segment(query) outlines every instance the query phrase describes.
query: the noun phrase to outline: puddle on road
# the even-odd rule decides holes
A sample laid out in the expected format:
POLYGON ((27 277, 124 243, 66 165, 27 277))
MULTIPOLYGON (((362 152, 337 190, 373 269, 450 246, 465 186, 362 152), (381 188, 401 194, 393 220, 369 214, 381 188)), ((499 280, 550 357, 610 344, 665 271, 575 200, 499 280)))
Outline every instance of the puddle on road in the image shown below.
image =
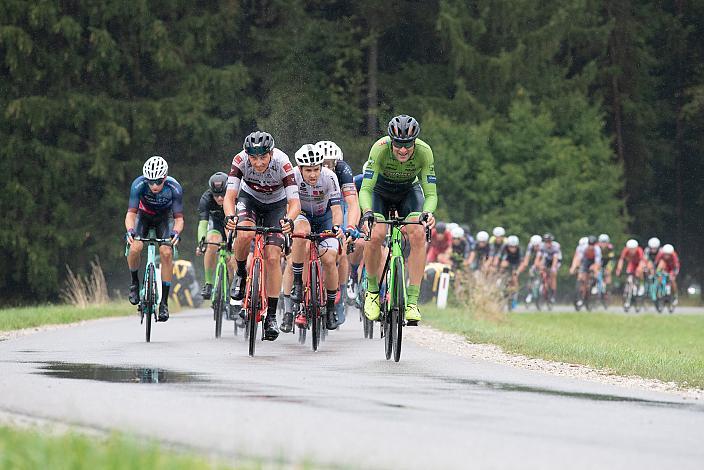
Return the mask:
POLYGON ((199 374, 173 371, 161 368, 155 368, 124 366, 111 366, 98 364, 55 362, 47 362, 39 367, 38 374, 59 378, 90 380, 117 383, 148 383, 152 384, 159 383, 199 383, 208 382, 199 374))

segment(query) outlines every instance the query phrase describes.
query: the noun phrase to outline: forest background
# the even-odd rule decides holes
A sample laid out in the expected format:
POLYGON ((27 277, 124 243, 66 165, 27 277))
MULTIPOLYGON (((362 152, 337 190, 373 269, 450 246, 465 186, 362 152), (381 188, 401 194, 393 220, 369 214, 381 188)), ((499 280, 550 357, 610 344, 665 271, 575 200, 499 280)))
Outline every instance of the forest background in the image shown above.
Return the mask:
POLYGON ((651 235, 675 246, 682 258, 684 276, 701 282, 704 277, 704 247, 700 234, 704 213, 702 132, 704 128, 704 1, 556 0, 475 0, 371 1, 281 0, 244 1, 4 0, 0 7, 0 208, 5 220, 0 229, 0 305, 57 300, 68 265, 81 272, 97 254, 115 288, 129 282, 123 252, 124 217, 130 184, 150 155, 163 155, 185 190, 186 228, 180 256, 193 260, 198 201, 212 172, 226 170, 247 133, 260 128, 273 134, 279 147, 290 155, 302 144, 323 139, 337 141, 356 172, 394 114, 407 113, 419 119, 423 137, 434 149, 440 198, 438 218, 468 224, 474 232, 501 224, 525 242, 530 234, 553 231, 569 256, 581 235, 609 233, 618 248, 631 235, 644 244, 651 235))

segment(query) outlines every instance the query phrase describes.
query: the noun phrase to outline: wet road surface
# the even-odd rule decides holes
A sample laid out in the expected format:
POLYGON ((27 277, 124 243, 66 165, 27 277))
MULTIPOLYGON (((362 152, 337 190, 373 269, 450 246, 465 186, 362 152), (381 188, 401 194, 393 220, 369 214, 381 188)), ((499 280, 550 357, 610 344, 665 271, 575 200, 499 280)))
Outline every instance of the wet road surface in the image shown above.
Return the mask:
POLYGON ((0 343, 0 412, 28 416, 106 430, 117 429, 233 458, 245 455, 298 464, 306 459, 321 465, 373 468, 704 468, 704 404, 667 394, 646 392, 546 375, 477 360, 466 359, 428 350, 405 341, 400 364, 384 360, 381 340, 365 340, 355 313, 341 331, 333 332, 316 353, 298 344, 293 334, 284 335, 273 343, 258 343, 256 358, 248 357, 245 341, 232 335, 230 322, 225 323, 223 339, 214 340, 212 314, 203 309, 173 315, 169 323, 154 326, 151 345, 143 341, 144 332, 136 317, 99 320, 71 328, 46 331, 0 343))

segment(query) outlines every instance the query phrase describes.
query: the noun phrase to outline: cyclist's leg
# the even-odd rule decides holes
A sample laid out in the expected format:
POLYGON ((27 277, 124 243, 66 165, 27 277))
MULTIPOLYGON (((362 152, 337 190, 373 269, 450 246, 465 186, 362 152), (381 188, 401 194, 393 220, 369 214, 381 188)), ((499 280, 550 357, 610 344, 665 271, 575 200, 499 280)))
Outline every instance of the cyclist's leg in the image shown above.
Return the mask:
MULTIPOLYGON (((168 300, 170 293, 171 283, 173 275, 173 247, 162 243, 159 247, 159 252, 161 265, 160 269, 162 285, 161 297, 159 309, 159 321, 165 321, 169 319, 168 304, 168 300)), ((168 238, 173 224, 173 218, 166 216, 159 218, 157 223, 156 234, 156 238, 168 238)))
MULTIPOLYGON (((379 283, 379 278, 383 269, 384 260, 382 246, 386 236, 387 228, 385 224, 375 224, 372 229, 369 240, 365 243, 364 256, 364 262, 367 274, 367 291, 365 295, 364 312, 368 319, 373 320, 378 319, 380 314, 379 283)), ((389 211, 386 203, 379 193, 373 192, 372 208, 377 218, 384 218, 383 214, 389 211)))
MULTIPOLYGON (((292 263, 293 284, 292 297, 293 302, 298 303, 302 301, 303 291, 303 279, 304 265, 308 257, 309 241, 301 238, 293 238, 292 243, 291 257, 292 263)), ((297 233, 307 234, 311 233, 311 225, 306 215, 300 214, 294 222, 294 231, 297 233)))
MULTIPOLYGON (((214 245, 206 245, 206 251, 204 255, 204 261, 205 283, 202 292, 204 298, 209 298, 212 290, 213 284, 214 273, 217 262, 218 251, 218 247, 214 245)), ((209 229, 206 235, 206 241, 212 243, 220 243, 222 240, 222 236, 219 230, 212 229, 212 218, 209 224, 209 229)))
MULTIPOLYGON (((406 319, 412 321, 419 321, 421 316, 417 306, 420 289, 420 285, 424 274, 426 256, 425 231, 424 226, 420 225, 410 225, 405 227, 411 247, 411 251, 408 260, 408 275, 406 319)), ((424 198, 420 185, 414 185, 408 192, 405 197, 399 208, 399 215, 406 218, 409 221, 418 221, 422 210, 423 210, 424 198)))
MULTIPOLYGON (((139 281, 138 273, 140 266, 141 256, 141 252, 143 248, 143 242, 139 241, 134 241, 129 247, 127 258, 127 262, 131 277, 131 281, 129 289, 129 300, 131 304, 136 305, 140 302, 139 281)), ((145 237, 148 235, 148 226, 145 226, 143 216, 141 212, 138 211, 135 224, 135 231, 138 236, 145 237)))
MULTIPOLYGON (((276 313, 278 305, 279 295, 281 290, 282 274, 280 261, 283 248, 286 240, 282 234, 268 234, 265 239, 265 246, 264 253, 266 269, 266 288, 268 299, 268 307, 265 325, 265 338, 272 340, 276 339, 279 333, 276 321, 276 313)), ((263 224, 269 227, 279 227, 279 221, 285 217, 287 202, 285 198, 284 200, 258 208, 263 224)))
MULTIPOLYGON (((245 291, 247 276, 247 262, 250 251, 250 247, 254 236, 254 232, 246 232, 242 231, 237 233, 233 249, 236 266, 236 271, 234 276, 230 293, 231 298, 235 300, 242 300, 245 295, 245 291)), ((236 208, 238 220, 237 226, 254 226, 257 219, 256 205, 255 204, 256 200, 243 192, 240 193, 236 208)))
POLYGON ((326 291, 326 295, 327 329, 335 329, 338 325, 338 313, 336 309, 335 301, 337 296, 339 286, 338 277, 338 272, 336 262, 339 243, 337 239, 327 239, 320 243, 321 262, 323 267, 324 279, 324 283, 326 291))

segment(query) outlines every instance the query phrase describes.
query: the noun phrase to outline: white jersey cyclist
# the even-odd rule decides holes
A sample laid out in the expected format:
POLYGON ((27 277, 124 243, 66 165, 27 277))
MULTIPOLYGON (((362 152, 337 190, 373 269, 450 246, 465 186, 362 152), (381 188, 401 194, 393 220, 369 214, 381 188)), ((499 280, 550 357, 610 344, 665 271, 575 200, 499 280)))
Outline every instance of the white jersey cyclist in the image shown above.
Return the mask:
POLYGON ((259 173, 255 172, 244 150, 233 157, 232 165, 228 180, 228 189, 241 190, 264 204, 281 201, 281 200, 298 198, 298 188, 294 175, 293 167, 288 156, 278 148, 274 148, 270 164, 266 171, 259 173))
POLYGON ((540 249, 540 253, 544 260, 551 260, 556 256, 558 261, 562 261, 562 254, 560 245, 557 241, 553 241, 549 245, 549 247, 547 243, 543 243, 540 249))
POLYGON ((301 208, 306 216, 314 218, 324 216, 331 205, 341 205, 341 192, 336 174, 331 170, 325 167, 321 168, 321 175, 315 185, 311 185, 303 180, 299 166, 294 169, 294 175, 299 194, 299 198, 301 202, 301 208))

